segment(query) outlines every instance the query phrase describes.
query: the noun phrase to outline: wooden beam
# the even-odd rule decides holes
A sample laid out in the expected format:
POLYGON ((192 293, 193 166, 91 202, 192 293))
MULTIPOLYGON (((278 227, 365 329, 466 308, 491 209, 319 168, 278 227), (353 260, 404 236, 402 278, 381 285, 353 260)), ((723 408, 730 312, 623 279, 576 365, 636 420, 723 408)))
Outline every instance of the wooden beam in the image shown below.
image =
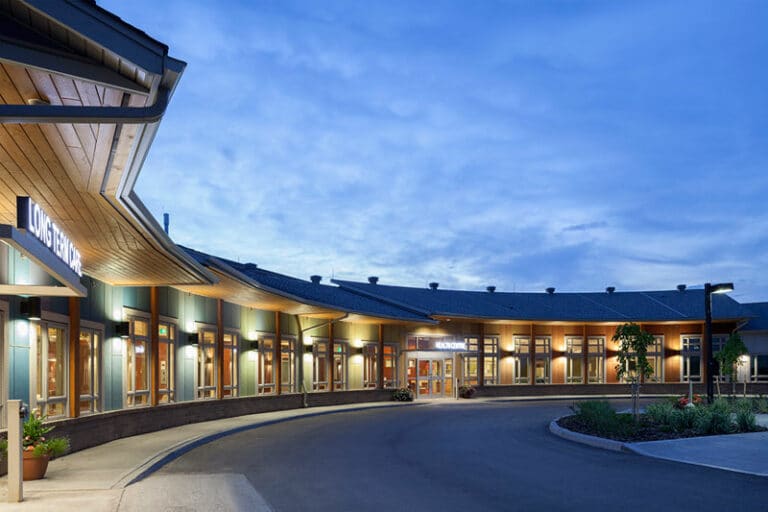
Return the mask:
POLYGON ((478 327, 478 355, 477 362, 478 366, 477 368, 478 386, 484 386, 485 374, 484 368, 485 356, 484 350, 485 334, 484 324, 479 322, 478 327))
POLYGON ((82 365, 80 357, 80 346, 79 342, 80 328, 80 299, 76 297, 69 297, 69 304, 69 398, 69 416, 76 419, 80 414, 80 392, 82 384, 82 365))
MULTIPOLYGON (((587 328, 586 324, 583 324, 582 333, 583 338, 582 342, 583 358, 583 384, 588 384, 588 373, 589 353, 588 355, 589 346, 587 332, 587 328)), ((605 361, 605 355, 604 358, 605 361)))
POLYGON ((150 323, 149 327, 150 331, 151 370, 150 377, 150 402, 151 406, 156 406, 159 402, 159 311, 158 288, 154 286, 150 288, 150 323))
POLYGON ((327 363, 329 372, 327 374, 329 382, 329 391, 333 393, 335 385, 334 378, 334 341, 333 324, 331 321, 328 325, 328 361, 327 363))
POLYGON ((281 375, 281 362, 282 357, 281 344, 281 324, 280 313, 276 311, 274 314, 275 320, 275 360, 273 364, 275 365, 274 369, 275 381, 275 394, 279 396, 282 392, 281 375))
POLYGON ((223 399, 223 379, 224 371, 223 348, 224 341, 223 340, 224 335, 223 322, 223 299, 217 299, 216 342, 216 360, 217 364, 216 389, 216 399, 223 399))
POLYGON ((383 328, 383 324, 378 324, 378 340, 377 363, 377 389, 384 389, 384 351, 383 328))
POLYGON ((532 322, 530 325, 529 352, 529 385, 535 385, 536 377, 536 357, 535 346, 534 325, 532 322))

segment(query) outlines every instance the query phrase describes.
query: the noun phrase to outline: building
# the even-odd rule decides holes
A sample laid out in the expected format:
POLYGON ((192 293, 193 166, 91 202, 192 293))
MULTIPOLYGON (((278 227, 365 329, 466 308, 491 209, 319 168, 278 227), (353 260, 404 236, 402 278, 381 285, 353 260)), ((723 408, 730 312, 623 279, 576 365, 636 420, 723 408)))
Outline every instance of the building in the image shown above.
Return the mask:
MULTIPOLYGON (((3 43, 0 55, 0 298, 0 422, 6 421, 3 407, 8 399, 20 399, 42 410, 80 448, 119 437, 193 421, 283 408, 387 399, 395 386, 410 386, 419 397, 453 397, 460 385, 477 386, 484 395, 607 395, 628 393, 628 386, 616 379, 616 346, 611 339, 617 325, 634 321, 656 336, 650 354, 656 372, 643 388, 650 393, 686 393, 690 381, 701 392, 706 371, 703 291, 681 287, 672 291, 577 293, 503 293, 490 287, 483 292, 388 286, 371 277, 367 283, 297 279, 174 244, 132 189, 186 64, 169 56, 167 47, 87 0, 6 0, 1 3, 3 43)), ((750 393, 768 392, 765 304, 743 305, 723 295, 714 297, 714 343, 746 325, 752 357, 744 373, 750 393)))

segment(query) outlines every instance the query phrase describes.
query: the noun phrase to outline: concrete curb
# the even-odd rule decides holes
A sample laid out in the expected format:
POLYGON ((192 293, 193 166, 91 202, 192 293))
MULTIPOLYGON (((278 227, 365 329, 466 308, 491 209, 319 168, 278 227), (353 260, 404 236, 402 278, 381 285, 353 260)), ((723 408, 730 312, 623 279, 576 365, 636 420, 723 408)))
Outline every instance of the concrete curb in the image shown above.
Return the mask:
POLYGON ((569 430, 559 426, 556 422, 563 417, 559 417, 552 421, 549 426, 550 432, 559 437, 575 442, 606 450, 622 452, 626 450, 626 445, 622 442, 604 438, 583 434, 569 430))
POLYGON ((749 471, 737 468, 701 462, 697 462, 660 455, 646 451, 635 443, 625 443, 623 448, 627 451, 641 456, 680 463, 705 467, 742 474, 761 477, 765 478, 768 477, 768 472, 759 472, 749 471))
POLYGON ((160 469, 165 465, 195 448, 227 436, 262 427, 304 418, 375 409, 422 405, 417 402, 399 402, 389 404, 367 405, 351 408, 316 411, 282 418, 261 421, 257 420, 252 423, 223 430, 210 434, 189 438, 169 447, 162 451, 155 454, 124 475, 112 485, 110 489, 121 489, 140 481, 160 469))

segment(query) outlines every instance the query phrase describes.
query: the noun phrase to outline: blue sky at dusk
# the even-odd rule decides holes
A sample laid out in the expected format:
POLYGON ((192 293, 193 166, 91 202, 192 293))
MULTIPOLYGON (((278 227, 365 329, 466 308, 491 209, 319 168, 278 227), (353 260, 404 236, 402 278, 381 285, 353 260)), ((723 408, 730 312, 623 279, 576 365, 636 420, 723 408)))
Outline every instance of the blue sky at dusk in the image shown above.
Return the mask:
POLYGON ((157 218, 170 211, 172 239, 184 245, 306 279, 311 274, 358 280, 377 274, 383 284, 422 286, 437 280, 443 288, 483 289, 492 283, 501 291, 541 291, 551 285, 562 291, 669 289, 680 283, 735 281, 737 300, 768 300, 768 1, 525 2, 393 1, 222 2, 111 0, 98 3, 169 46, 171 55, 188 63, 142 172, 136 191, 157 218))

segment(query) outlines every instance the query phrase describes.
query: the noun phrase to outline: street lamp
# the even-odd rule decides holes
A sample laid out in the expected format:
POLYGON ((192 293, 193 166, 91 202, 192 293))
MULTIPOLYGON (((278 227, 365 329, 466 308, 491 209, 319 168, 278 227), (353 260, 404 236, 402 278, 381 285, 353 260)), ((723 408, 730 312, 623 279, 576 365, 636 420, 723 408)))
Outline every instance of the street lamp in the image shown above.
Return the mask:
POLYGON ((712 312, 711 295, 714 294, 731 292, 734 288, 733 283, 721 283, 713 285, 709 283, 704 284, 705 316, 705 331, 706 329, 705 341, 707 349, 707 378, 706 382, 707 398, 708 403, 711 404, 714 399, 714 371, 715 367, 712 343, 712 312))

